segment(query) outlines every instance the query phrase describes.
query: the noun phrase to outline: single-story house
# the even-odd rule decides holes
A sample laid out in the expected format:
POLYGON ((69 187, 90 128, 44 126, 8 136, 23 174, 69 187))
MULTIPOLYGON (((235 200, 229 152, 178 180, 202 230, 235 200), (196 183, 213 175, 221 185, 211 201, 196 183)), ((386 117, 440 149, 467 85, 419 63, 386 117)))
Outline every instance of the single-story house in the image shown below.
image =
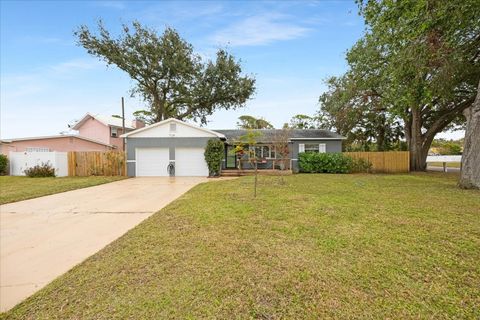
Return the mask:
POLYGON ((7 155, 11 152, 43 152, 58 151, 62 152, 73 151, 107 151, 116 148, 115 146, 101 141, 73 134, 64 134, 62 135, 45 136, 8 139, 2 139, 0 142, 1 153, 7 155))
MULTIPOLYGON (((70 129, 78 131, 78 134, 64 134, 48 136, 29 137, 0 140, 0 153, 7 155, 11 152, 46 152, 55 151, 59 152, 76 151, 94 151, 123 150, 123 139, 119 136, 124 133, 122 119, 117 117, 101 115, 95 115, 88 113, 74 124, 70 129)), ((146 126, 142 121, 135 119, 129 124, 125 123, 125 133, 146 126)))
MULTIPOLYGON (((208 168, 204 158, 205 147, 209 139, 219 139, 225 143, 225 157, 221 164, 223 169, 237 169, 242 157, 232 151, 239 138, 247 132, 246 130, 211 130, 193 125, 176 119, 169 119, 132 131, 121 136, 126 139, 127 163, 127 172, 129 176, 169 176, 173 171, 175 176, 208 176, 208 168)), ((294 171, 298 170, 298 153, 303 152, 341 152, 343 136, 326 130, 304 129, 300 130, 291 130, 288 137, 289 161, 289 166, 294 171)), ((255 151, 260 164, 259 168, 263 169, 277 167, 274 163, 278 157, 274 146, 273 139, 282 130, 257 130, 262 133, 258 139, 255 151)))

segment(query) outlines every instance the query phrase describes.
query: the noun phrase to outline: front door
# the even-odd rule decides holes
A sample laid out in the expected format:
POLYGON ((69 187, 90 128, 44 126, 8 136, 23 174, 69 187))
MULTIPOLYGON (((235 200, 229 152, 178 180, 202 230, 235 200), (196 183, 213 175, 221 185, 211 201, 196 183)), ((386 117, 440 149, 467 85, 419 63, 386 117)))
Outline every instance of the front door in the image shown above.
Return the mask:
POLYGON ((226 169, 236 169, 236 164, 237 160, 236 155, 234 152, 235 147, 233 146, 227 146, 226 149, 226 169))

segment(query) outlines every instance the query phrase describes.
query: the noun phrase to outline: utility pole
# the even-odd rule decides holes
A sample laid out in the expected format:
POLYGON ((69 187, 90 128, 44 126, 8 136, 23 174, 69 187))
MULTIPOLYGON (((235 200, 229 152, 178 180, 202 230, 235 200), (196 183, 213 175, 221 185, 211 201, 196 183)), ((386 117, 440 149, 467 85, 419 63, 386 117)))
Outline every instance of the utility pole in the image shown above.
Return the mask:
MULTIPOLYGON (((125 120, 124 103, 124 97, 121 97, 122 116, 122 134, 125 134, 125 120)), ((123 138, 122 141, 123 151, 125 151, 125 138, 123 138)))

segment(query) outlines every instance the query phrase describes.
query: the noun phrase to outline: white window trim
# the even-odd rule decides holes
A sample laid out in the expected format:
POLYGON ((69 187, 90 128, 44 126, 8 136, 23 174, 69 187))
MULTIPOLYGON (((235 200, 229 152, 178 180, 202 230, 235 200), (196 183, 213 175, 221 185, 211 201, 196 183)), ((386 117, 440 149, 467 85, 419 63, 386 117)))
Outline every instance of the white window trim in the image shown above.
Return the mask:
MULTIPOLYGON (((252 150, 252 147, 255 152, 255 149, 253 148, 261 148, 261 157, 259 158, 266 159, 276 159, 276 157, 271 157, 272 151, 275 147, 276 146, 265 144, 258 144, 260 145, 250 146, 249 145, 249 150, 252 150), (268 155, 267 157, 264 157, 263 152, 263 147, 265 147, 265 146, 269 148, 268 155)), ((274 152, 276 156, 276 152, 274 150, 274 152)))
MULTIPOLYGON (((314 151, 315 152, 321 153, 320 152, 320 144, 308 143, 308 145, 315 146, 319 149, 317 150, 315 150, 314 151)), ((307 151, 306 146, 304 146, 304 152, 311 151, 313 150, 308 150, 307 151)), ((305 145, 307 145, 306 143, 305 145)))
MULTIPOLYGON (((319 143, 318 146, 318 153, 326 153, 326 143, 319 143)), ((305 145, 306 144, 299 144, 299 153, 303 153, 306 152, 305 145)), ((308 144, 315 145, 317 144, 311 143, 308 144)))
POLYGON ((324 143, 320 143, 319 146, 319 153, 326 153, 326 144, 324 143))
POLYGON ((110 129, 110 136, 116 138, 118 138, 118 128, 111 126, 110 129))

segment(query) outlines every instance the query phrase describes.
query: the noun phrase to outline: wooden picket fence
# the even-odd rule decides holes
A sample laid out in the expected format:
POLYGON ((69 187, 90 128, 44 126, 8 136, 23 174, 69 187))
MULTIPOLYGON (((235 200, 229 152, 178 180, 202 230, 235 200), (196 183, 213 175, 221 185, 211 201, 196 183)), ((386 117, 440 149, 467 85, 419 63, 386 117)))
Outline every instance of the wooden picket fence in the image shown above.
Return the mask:
POLYGON ((103 152, 101 151, 89 151, 85 152, 68 152, 68 176, 126 176, 126 155, 124 152, 108 151, 103 152))
POLYGON ((353 158, 360 158, 364 159, 368 161, 372 164, 371 172, 386 173, 402 173, 409 172, 410 166, 410 153, 407 151, 392 151, 388 152, 344 152, 344 154, 349 156, 353 158))

